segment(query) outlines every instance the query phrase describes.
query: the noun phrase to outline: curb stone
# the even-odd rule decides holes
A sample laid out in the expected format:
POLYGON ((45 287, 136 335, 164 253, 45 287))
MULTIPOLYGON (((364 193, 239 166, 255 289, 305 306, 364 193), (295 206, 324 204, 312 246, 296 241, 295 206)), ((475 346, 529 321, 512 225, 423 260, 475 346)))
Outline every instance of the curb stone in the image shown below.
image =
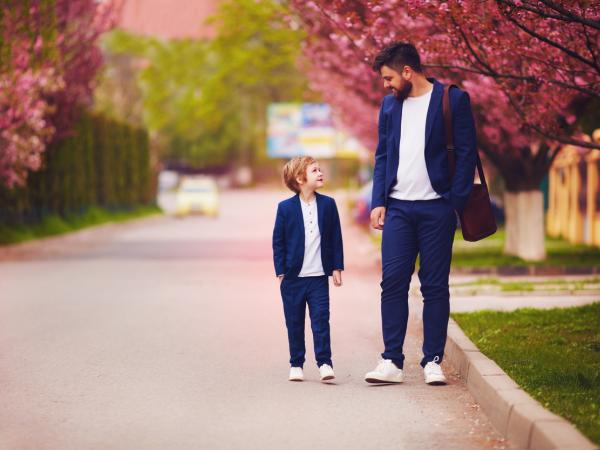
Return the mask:
MULTIPOLYGON (((485 275, 508 276, 549 276, 572 275, 596 275, 600 274, 600 266, 545 266, 526 265, 522 266, 471 266, 459 267, 453 266, 450 273, 453 275, 485 275)), ((381 254, 375 256, 377 266, 381 269, 381 254)))
POLYGON ((546 276, 569 275, 585 275, 600 274, 600 266, 587 266, 583 267, 573 266, 540 266, 529 265, 525 266, 509 266, 487 267, 453 267, 450 273, 458 275, 464 274, 483 275, 516 276, 546 276))
POLYGON ((518 386, 495 362, 483 354, 465 334, 454 320, 450 319, 448 327, 448 337, 445 350, 447 359, 466 382, 467 387, 484 412, 499 432, 511 442, 525 449, 537 450, 556 449, 598 450, 598 447, 574 427, 570 422, 546 409, 518 386))

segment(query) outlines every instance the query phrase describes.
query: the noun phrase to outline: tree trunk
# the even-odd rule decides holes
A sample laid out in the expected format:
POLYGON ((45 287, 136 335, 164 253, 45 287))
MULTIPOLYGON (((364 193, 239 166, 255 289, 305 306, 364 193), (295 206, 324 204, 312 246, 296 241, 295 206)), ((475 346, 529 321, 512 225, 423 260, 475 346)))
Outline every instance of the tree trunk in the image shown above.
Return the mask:
POLYGON ((506 190, 504 194, 505 229, 505 238, 504 253, 516 256, 529 261, 538 261, 546 258, 543 194, 540 190, 540 186, 560 148, 556 147, 551 148, 546 142, 517 149, 511 152, 498 153, 492 148, 482 144, 481 149, 498 170, 505 182, 506 190))
POLYGON ((529 261, 539 261, 545 259, 546 255, 545 246, 545 234, 543 200, 543 193, 539 190, 527 190, 529 191, 505 192, 504 197, 505 225, 505 238, 504 253, 516 256, 529 261))

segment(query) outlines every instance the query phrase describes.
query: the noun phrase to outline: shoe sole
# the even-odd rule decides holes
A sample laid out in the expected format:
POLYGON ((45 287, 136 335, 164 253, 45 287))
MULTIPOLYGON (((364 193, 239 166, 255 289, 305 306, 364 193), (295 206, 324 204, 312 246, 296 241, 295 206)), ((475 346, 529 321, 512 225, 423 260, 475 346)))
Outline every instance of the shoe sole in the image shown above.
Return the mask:
POLYGON ((392 384, 390 383, 398 384, 403 383, 404 380, 385 380, 376 378, 368 377, 364 379, 367 383, 376 384, 392 384))
POLYGON ((326 381, 330 380, 335 379, 335 376, 334 375, 330 375, 328 376, 323 377, 322 376, 321 381, 326 381))
POLYGON ((289 378, 289 381, 298 382, 302 382, 303 380, 303 378, 289 378))
POLYGON ((446 385, 447 383, 446 379, 442 379, 436 378, 438 379, 433 378, 435 379, 425 380, 425 383, 428 385, 437 386, 446 385))

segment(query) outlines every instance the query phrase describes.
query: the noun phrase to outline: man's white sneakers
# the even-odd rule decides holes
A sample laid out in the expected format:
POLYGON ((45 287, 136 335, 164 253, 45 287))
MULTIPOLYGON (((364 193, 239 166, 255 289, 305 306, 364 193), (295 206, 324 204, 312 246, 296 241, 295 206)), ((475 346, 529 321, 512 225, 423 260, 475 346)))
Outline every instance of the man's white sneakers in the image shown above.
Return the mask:
POLYGON ((289 381, 303 381, 304 379, 303 371, 302 367, 291 367, 289 375, 289 381))
MULTIPOLYGON (((398 368, 391 360, 386 359, 382 359, 374 370, 365 374, 365 381, 369 383, 401 383, 405 380, 403 370, 398 368)), ((443 373, 441 366, 437 363, 440 357, 436 356, 433 361, 427 363, 424 369, 424 373, 425 383, 431 385, 444 385, 447 381, 443 373)), ((321 381, 327 381, 335 378, 333 369, 329 364, 324 364, 319 367, 321 381)), ((290 367, 289 381, 304 381, 303 369, 300 367, 290 367)))
POLYGON ((439 361, 439 357, 437 355, 433 361, 427 363, 424 369, 424 373, 425 383, 431 385, 442 385, 446 384, 446 379, 442 371, 441 366, 436 362, 439 361))
POLYGON ((390 359, 382 359, 378 364, 374 371, 368 372, 365 376, 365 381, 369 383, 402 383, 404 379, 403 370, 398 368, 390 359))
POLYGON ((321 377, 321 381, 327 381, 335 378, 334 372, 331 366, 327 364, 322 364, 319 368, 320 375, 321 377))

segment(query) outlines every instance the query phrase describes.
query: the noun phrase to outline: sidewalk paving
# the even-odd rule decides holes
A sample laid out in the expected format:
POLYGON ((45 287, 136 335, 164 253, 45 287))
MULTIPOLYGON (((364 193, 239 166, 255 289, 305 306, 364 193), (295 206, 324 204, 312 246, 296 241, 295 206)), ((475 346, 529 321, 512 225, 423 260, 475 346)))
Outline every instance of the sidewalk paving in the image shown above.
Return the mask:
MULTIPOLYGON (((485 276, 459 275, 452 274, 450 278, 451 300, 451 312, 467 312, 486 309, 507 311, 511 311, 520 308, 538 308, 543 309, 579 306, 600 301, 600 293, 596 289, 572 293, 564 291, 548 292, 525 291, 515 292, 485 292, 485 286, 456 286, 476 281, 482 278, 490 278, 485 276), (474 290, 474 294, 468 293, 469 290, 474 290)), ((588 276, 582 275, 578 276, 503 277, 493 276, 501 283, 519 283, 528 282, 535 283, 550 282, 554 280, 573 282, 592 279, 588 276)), ((418 277, 411 282, 411 289, 414 295, 420 296, 418 277)))
POLYGON ((486 309, 508 311, 515 310, 521 308, 534 308, 547 309, 551 308, 579 306, 600 301, 600 295, 539 295, 534 294, 528 295, 511 295, 501 294, 497 295, 451 296, 451 312, 468 312, 486 309))

